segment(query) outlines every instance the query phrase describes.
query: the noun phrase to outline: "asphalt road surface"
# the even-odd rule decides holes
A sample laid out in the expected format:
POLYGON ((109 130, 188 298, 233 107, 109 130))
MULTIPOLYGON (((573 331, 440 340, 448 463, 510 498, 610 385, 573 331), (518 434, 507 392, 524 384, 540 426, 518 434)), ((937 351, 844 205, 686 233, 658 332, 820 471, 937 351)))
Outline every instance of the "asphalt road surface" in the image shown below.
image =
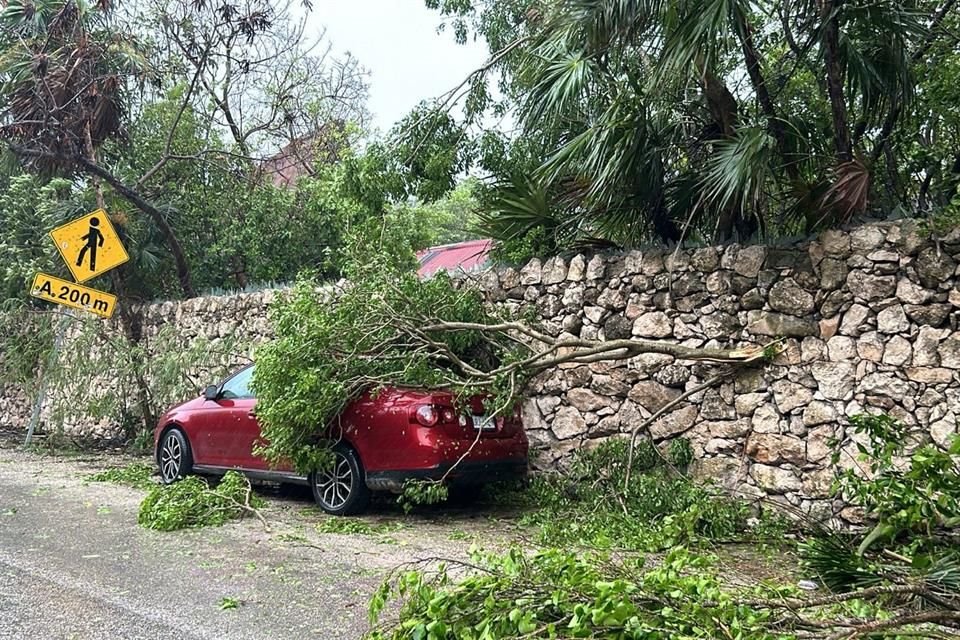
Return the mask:
POLYGON ((356 639, 367 630, 367 597, 394 566, 431 557, 463 557, 472 542, 497 538, 498 522, 466 513, 410 518, 384 506, 364 522, 390 522, 397 529, 384 536, 318 534, 315 525, 327 518, 315 511, 307 497, 291 499, 271 498, 263 512, 270 525, 269 531, 254 518, 213 528, 173 532, 148 531, 136 526, 136 514, 144 491, 88 480, 90 474, 105 467, 121 465, 129 460, 98 457, 82 459, 45 456, 0 447, 0 639, 76 640, 199 639, 356 639))

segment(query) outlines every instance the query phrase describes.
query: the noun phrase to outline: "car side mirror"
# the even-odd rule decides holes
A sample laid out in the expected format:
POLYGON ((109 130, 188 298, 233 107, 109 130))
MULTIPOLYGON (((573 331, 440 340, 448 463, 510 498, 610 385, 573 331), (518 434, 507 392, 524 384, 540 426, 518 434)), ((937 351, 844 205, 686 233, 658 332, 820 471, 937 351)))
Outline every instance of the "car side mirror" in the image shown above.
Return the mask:
POLYGON ((218 399, 220 394, 219 391, 219 386, 215 385, 211 385, 206 387, 203 393, 204 399, 214 401, 218 399))

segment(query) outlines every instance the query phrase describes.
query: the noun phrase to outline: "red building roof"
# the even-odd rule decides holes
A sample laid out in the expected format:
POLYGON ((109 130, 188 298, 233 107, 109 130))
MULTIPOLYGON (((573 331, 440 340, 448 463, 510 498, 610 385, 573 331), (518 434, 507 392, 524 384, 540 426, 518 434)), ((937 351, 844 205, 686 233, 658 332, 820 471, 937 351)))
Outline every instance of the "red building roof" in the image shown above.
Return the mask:
POLYGON ((475 240, 428 248, 416 253, 420 266, 418 272, 420 276, 426 277, 440 270, 444 270, 449 272, 460 271, 469 272, 483 267, 487 262, 489 253, 493 246, 493 241, 488 239, 475 240))

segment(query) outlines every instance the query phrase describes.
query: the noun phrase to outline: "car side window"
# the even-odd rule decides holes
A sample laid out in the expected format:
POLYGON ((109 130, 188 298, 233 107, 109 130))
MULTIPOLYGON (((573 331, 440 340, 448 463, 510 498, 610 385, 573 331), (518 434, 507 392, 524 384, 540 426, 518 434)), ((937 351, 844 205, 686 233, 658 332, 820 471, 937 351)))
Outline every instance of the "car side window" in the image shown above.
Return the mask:
POLYGON ((246 399, 255 397, 250 387, 250 383, 252 378, 254 367, 250 366, 236 374, 224 383, 221 392, 221 397, 227 399, 246 399))

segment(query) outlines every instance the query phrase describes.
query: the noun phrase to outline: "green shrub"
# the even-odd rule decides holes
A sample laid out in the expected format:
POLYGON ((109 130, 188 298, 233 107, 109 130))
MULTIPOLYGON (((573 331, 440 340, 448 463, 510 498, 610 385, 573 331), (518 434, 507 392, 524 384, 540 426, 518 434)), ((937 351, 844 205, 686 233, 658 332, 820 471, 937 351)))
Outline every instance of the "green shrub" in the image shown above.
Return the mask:
MULTIPOLYGON (((960 554, 951 538, 960 524, 960 468, 954 458, 960 453, 960 436, 947 451, 933 443, 921 446, 906 456, 907 428, 889 415, 860 414, 849 418, 854 432, 864 437, 866 443, 857 443, 858 463, 869 474, 863 475, 849 469, 841 474, 835 486, 835 494, 863 509, 872 527, 865 532, 817 532, 799 545, 803 563, 831 589, 841 591, 912 581, 925 581, 960 592, 960 554)), ((838 464, 844 452, 839 441, 833 443, 832 464, 838 464)))
MULTIPOLYGON (((837 485, 837 492, 853 503, 864 508, 869 518, 877 520, 876 526, 862 542, 859 550, 861 554, 874 543, 900 539, 911 552, 931 544, 935 532, 960 527, 960 467, 952 456, 960 455, 960 437, 956 437, 948 451, 933 444, 925 444, 906 456, 907 431, 904 425, 890 416, 860 414, 849 419, 855 432, 866 436, 867 444, 857 444, 859 460, 870 471, 868 478, 850 470, 844 471, 837 485), (901 466, 896 460, 907 456, 907 464, 901 466)), ((842 454, 838 442, 831 459, 835 465, 842 454)))
POLYGON ((205 479, 195 476, 189 476, 171 485, 158 485, 150 491, 141 504, 137 522, 145 528, 166 531, 205 526, 219 526, 231 519, 242 517, 249 511, 248 507, 257 508, 263 505, 262 499, 250 493, 248 504, 249 483, 243 475, 236 471, 228 471, 215 488, 211 488, 205 479))

